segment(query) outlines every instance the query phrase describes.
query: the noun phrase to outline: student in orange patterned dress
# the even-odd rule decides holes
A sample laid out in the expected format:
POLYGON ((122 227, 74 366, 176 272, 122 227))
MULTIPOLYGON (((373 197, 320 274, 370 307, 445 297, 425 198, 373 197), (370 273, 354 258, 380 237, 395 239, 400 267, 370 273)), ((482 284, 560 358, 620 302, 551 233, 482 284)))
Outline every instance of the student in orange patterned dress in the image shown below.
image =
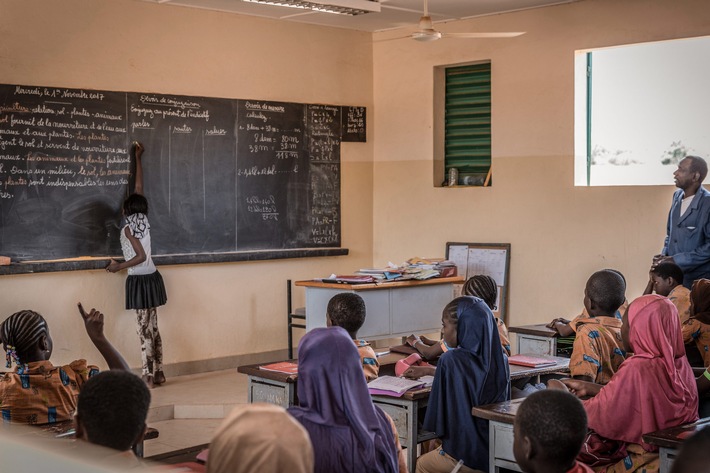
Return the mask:
POLYGON ((361 328, 364 323, 366 315, 366 307, 362 297, 354 293, 341 293, 332 297, 328 304, 326 312, 326 323, 328 327, 333 326, 341 327, 345 329, 353 340, 358 350, 361 360, 365 377, 368 382, 377 378, 379 374, 379 364, 375 352, 367 341, 357 338, 357 331, 361 328))
MULTIPOLYGON (((72 420, 76 411, 78 395, 84 384, 90 377, 99 372, 98 368, 87 364, 86 360, 81 359, 64 366, 54 366, 49 360, 52 353, 53 345, 46 320, 39 313, 29 310, 24 310, 13 314, 0 324, 0 333, 7 358, 7 368, 13 362, 17 365, 14 371, 3 374, 0 378, 0 411, 4 422, 27 424, 45 424, 72 420)), ((129 370, 128 366, 120 354, 105 337, 103 330, 104 315, 94 308, 87 314, 79 302, 78 308, 83 320, 88 336, 104 358, 110 369, 129 370)))
POLYGON ((582 403, 572 394, 559 390, 548 389, 530 394, 520 406, 515 417, 513 451, 518 466, 526 473, 592 473, 593 469, 576 460, 585 439, 587 428, 587 417, 582 403))
POLYGON ((656 294, 668 297, 677 308, 682 330, 683 339, 686 346, 686 353, 690 360, 693 367, 703 362, 703 366, 710 366, 710 327, 696 319, 691 317, 691 291, 682 284, 684 278, 682 269, 677 264, 670 262, 663 262, 655 266, 650 273, 650 280, 643 294, 651 294, 654 290, 656 294))
POLYGON ((608 382, 624 360, 625 354, 621 337, 621 320, 615 316, 618 307, 622 305, 625 299, 625 281, 619 272, 607 269, 596 272, 588 279, 585 289, 584 305, 590 317, 576 319, 576 335, 570 362, 570 371, 573 378, 603 384, 608 382))

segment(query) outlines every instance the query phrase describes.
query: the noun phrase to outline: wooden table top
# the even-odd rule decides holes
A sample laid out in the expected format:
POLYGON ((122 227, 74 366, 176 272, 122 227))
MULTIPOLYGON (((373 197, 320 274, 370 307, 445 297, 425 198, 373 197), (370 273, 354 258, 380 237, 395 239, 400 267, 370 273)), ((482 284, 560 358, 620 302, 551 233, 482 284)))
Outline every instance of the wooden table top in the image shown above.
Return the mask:
POLYGON ((491 404, 473 407, 472 412, 473 416, 489 420, 510 424, 514 423, 515 416, 520 405, 525 400, 522 398, 518 399, 491 404))
POLYGON ((528 325, 508 328, 509 332, 525 334, 534 335, 538 336, 552 338, 560 336, 557 331, 553 329, 546 327, 546 324, 534 324, 532 325, 528 325))
POLYGON ((686 424, 676 427, 645 434, 642 437, 645 442, 656 446, 676 449, 680 447, 684 441, 698 431, 710 426, 710 418, 703 418, 691 424, 686 424))
POLYGON ((383 289, 432 285, 452 283, 462 283, 465 279, 459 275, 454 277, 440 278, 432 278, 425 280, 411 280, 399 281, 395 280, 372 283, 357 284, 343 283, 329 283, 318 280, 310 280, 296 281, 294 284, 298 286, 318 288, 339 289, 350 289, 355 291, 366 290, 383 289))

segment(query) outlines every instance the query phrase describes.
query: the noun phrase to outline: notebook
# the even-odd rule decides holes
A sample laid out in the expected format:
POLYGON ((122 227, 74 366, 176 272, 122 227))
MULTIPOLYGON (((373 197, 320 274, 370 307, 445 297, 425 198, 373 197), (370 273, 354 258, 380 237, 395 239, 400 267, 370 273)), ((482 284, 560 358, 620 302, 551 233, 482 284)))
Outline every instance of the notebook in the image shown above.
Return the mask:
POLYGON ((425 386, 427 382, 420 380, 411 380, 406 378, 391 376, 381 376, 367 383, 371 394, 381 394, 399 397, 403 395, 407 391, 414 388, 425 386))
POLYGON ((298 370, 298 366, 297 363, 285 361, 284 362, 280 362, 264 365, 259 366, 259 369, 269 371, 279 372, 289 374, 297 374, 298 370))
POLYGON ((538 357, 527 355, 513 355, 508 358, 509 364, 511 364, 535 368, 555 365, 556 361, 546 358, 538 357))

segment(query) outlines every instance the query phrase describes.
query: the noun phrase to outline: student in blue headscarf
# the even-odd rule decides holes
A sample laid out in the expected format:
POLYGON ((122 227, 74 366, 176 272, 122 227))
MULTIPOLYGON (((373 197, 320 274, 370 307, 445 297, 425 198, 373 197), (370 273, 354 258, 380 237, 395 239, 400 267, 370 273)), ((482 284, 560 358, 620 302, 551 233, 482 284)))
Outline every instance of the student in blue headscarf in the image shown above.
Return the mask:
POLYGON ((288 411, 308 432, 313 446, 315 463, 314 473, 360 472, 365 473, 395 473, 407 469, 393 422, 380 408, 374 405, 368 391, 358 351, 347 332, 342 327, 314 328, 300 340, 298 352, 298 373, 297 394, 300 407, 292 407, 288 411))
POLYGON ((469 295, 455 299, 446 306, 442 315, 442 333, 444 341, 450 349, 439 360, 423 426, 425 430, 434 431, 442 441, 442 446, 420 457, 416 466, 417 473, 449 473, 460 459, 465 463, 460 472, 482 471, 487 472, 489 467, 488 421, 472 416, 471 409, 475 406, 505 401, 510 399, 509 369, 507 359, 500 347, 500 340, 495 319, 489 308, 481 299, 469 295))

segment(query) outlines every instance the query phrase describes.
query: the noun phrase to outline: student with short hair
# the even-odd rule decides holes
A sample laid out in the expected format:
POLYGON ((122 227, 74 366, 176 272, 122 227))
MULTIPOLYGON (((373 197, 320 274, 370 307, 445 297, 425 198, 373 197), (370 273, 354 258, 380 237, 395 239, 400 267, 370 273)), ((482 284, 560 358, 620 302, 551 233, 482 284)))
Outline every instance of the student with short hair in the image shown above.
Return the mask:
MULTIPOLYGON (((64 366, 55 366, 49 361, 53 348, 53 343, 46 320, 37 311, 23 310, 10 315, 0 326, 0 338, 6 353, 8 369, 14 361, 16 365, 14 371, 2 374, 0 378, 0 411, 4 422, 28 424, 45 424, 71 420, 75 413, 79 393, 88 379, 99 372, 98 368, 81 359, 64 366)), ((83 320, 88 336, 104 358, 110 369, 129 370, 128 366, 120 354, 105 337, 103 329, 104 315, 94 308, 87 314, 79 302, 78 308, 83 320)))
POLYGON ((608 270, 596 271, 588 280, 585 288, 584 306, 590 316, 576 319, 576 333, 569 368, 573 378, 604 384, 608 382, 624 360, 626 354, 622 347, 621 330, 622 321, 614 317, 618 307, 622 305, 625 299, 625 281, 618 271, 608 270))
MULTIPOLYGON (((658 294, 669 298, 677 308, 682 330, 683 339, 686 346, 686 351, 692 363, 700 363, 698 356, 702 357, 703 366, 710 366, 710 327, 691 316, 691 290, 682 285, 684 276, 681 268, 673 262, 661 262, 650 271, 651 277, 644 294, 650 294, 654 291, 658 294)), ((702 288, 698 287, 696 294, 697 304, 703 305, 702 288)), ((710 304, 710 296, 707 303, 710 304)))
MULTIPOLYGON (((582 312, 571 320, 562 317, 553 319, 551 322, 546 325, 549 328, 553 329, 562 337, 574 337, 576 334, 576 330, 577 322, 582 319, 588 318, 589 314, 586 307, 583 307, 582 312)), ((623 302, 615 312, 614 315, 617 319, 621 320, 628 307, 628 302, 625 298, 623 302)), ((620 271, 613 269, 609 269, 607 270, 617 273, 622 278, 624 285, 624 293, 626 288, 626 279, 620 271)))
POLYGON ((207 462, 207 473, 313 473, 314 463, 314 454, 309 435, 302 425, 290 416, 283 407, 265 403, 243 404, 234 408, 217 429, 210 444, 207 462))
POLYGON ((365 377, 368 382, 377 378, 379 374, 379 364, 375 352, 367 341, 357 338, 357 331, 361 328, 364 323, 366 315, 366 308, 364 300, 358 294, 352 293, 340 293, 332 297, 327 305, 326 316, 326 323, 328 327, 333 326, 341 327, 347 331, 355 344, 359 353, 365 377))
POLYGON ((127 453, 132 456, 131 448, 143 440, 147 428, 146 421, 150 405, 151 397, 149 389, 142 379, 128 371, 115 370, 98 373, 87 381, 79 394, 76 416, 76 437, 91 443, 127 453))
POLYGON ((567 392, 550 389, 536 392, 527 397, 519 407, 514 421, 514 456, 519 467, 526 473, 593 473, 592 469, 585 464, 577 462, 576 458, 583 444, 587 430, 587 417, 582 403, 573 395, 567 392))
POLYGON ((698 393, 691 368, 686 357, 675 306, 665 297, 658 295, 644 295, 633 301, 623 318, 622 335, 625 349, 633 355, 624 362, 608 384, 602 385, 579 380, 567 379, 561 380, 572 393, 582 398, 588 419, 588 425, 598 442, 587 442, 584 449, 586 462, 597 472, 653 472, 659 470, 658 448, 643 441, 643 434, 677 426, 697 420, 698 393), (595 444, 604 448, 595 449, 595 444), (609 455, 610 450, 617 454, 609 455))
POLYGON ((442 315, 442 332, 444 341, 451 349, 440 357, 427 407, 423 428, 436 434, 443 441, 440 447, 421 456, 416 463, 416 473, 448 473, 454 468, 459 460, 463 460, 463 467, 460 471, 465 473, 477 470, 487 471, 489 466, 489 438, 488 421, 472 416, 471 409, 476 406, 510 400, 510 383, 507 359, 500 347, 500 340, 493 315, 485 302, 478 298, 470 296, 463 296, 455 299, 444 308, 442 315))

